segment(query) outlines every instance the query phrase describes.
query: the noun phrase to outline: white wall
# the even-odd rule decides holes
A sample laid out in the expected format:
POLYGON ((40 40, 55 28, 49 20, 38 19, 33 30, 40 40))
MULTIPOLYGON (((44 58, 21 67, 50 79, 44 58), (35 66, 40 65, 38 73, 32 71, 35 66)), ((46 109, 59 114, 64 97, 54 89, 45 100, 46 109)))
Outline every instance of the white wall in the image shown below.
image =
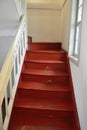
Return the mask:
POLYGON ((61 30, 60 32, 61 27, 60 29, 61 16, 61 12, 56 10, 51 10, 47 9, 49 10, 39 9, 28 9, 28 35, 31 36, 32 36, 34 42, 35 41, 41 41, 46 42, 46 41, 50 42, 50 41, 52 42, 61 41, 60 37, 61 33, 60 35, 61 30))
POLYGON ((80 59, 79 66, 74 65, 71 61, 71 67, 73 79, 75 93, 76 97, 76 101, 77 103, 78 109, 80 120, 81 126, 81 130, 87 130, 87 0, 84 0, 83 16, 82 25, 81 41, 80 52, 80 59))
POLYGON ((64 7, 62 11, 61 22, 61 34, 62 46, 64 49, 68 51, 69 45, 69 40, 70 28, 70 24, 71 10, 71 2, 72 4, 71 0, 67 0, 64 7))
MULTIPOLYGON (((71 70, 72 74, 72 76, 74 87, 75 96, 77 105, 78 112, 80 121, 81 129, 82 130, 87 130, 87 42, 86 44, 87 38, 87 0, 84 0, 83 18, 82 23, 82 27, 81 40, 80 53, 80 57, 79 66, 77 66, 70 61, 71 70)), ((70 13, 71 7, 71 0, 67 0, 67 2, 64 8, 62 13, 63 13, 62 21, 63 20, 62 26, 63 28, 61 34, 64 34, 62 35, 63 43, 63 48, 67 50, 68 52, 69 46, 69 38, 70 34, 68 33, 70 33, 69 29, 70 25, 70 15, 71 11, 70 13)))
POLYGON ((13 35, 15 32, 16 27, 17 29, 18 24, 18 20, 19 20, 16 7, 14 0, 1 0, 0 3, 0 34, 1 36, 8 35, 13 35))

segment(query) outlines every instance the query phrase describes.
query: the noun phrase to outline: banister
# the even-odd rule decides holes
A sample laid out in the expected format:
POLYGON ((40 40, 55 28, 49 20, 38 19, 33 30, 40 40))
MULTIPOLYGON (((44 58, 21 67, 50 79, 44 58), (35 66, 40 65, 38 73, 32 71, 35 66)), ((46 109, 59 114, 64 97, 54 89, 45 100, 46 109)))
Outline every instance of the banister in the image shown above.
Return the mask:
POLYGON ((12 109, 13 104, 16 91, 19 78, 22 66, 23 61, 27 46, 26 35, 27 35, 26 32, 26 20, 25 16, 22 16, 22 18, 20 22, 20 24, 18 28, 15 36, 13 40, 13 42, 10 47, 7 55, 4 62, 2 69, 0 73, 0 130, 7 130, 9 122, 12 109), (3 105, 5 108, 5 114, 2 107, 3 105), (8 93, 8 86, 9 88, 9 94, 8 93), (16 73, 16 69, 18 70, 16 73), (14 79, 14 84, 13 82, 14 79), (10 96, 9 98, 8 95, 10 96), (21 51, 22 49, 22 53, 21 51), (19 58, 20 56, 20 60, 19 58), (9 87, 8 85, 9 83, 9 87))
MULTIPOLYGON (((13 49, 18 46, 16 45, 18 44, 13 44, 16 43, 17 43, 20 36, 19 36, 22 30, 21 31, 22 25, 24 22, 24 16, 23 16, 21 21, 20 24, 20 25, 16 33, 15 37, 11 46, 6 57, 5 61, 0 74, 0 85, 1 83, 0 88, 0 92, 2 91, 2 88, 3 90, 4 92, 5 90, 4 91, 5 87, 4 90, 3 88, 4 83, 5 84, 4 82, 6 78, 9 78, 5 76, 8 74, 9 76, 9 71, 6 69, 8 68, 12 69, 10 67, 13 63, 13 55, 14 57, 13 53, 13 49)), ((0 93, 0 104, 1 105, 3 97, 3 92, 2 95, 2 97, 0 93)), ((16 54, 16 49, 15 52, 16 54)))

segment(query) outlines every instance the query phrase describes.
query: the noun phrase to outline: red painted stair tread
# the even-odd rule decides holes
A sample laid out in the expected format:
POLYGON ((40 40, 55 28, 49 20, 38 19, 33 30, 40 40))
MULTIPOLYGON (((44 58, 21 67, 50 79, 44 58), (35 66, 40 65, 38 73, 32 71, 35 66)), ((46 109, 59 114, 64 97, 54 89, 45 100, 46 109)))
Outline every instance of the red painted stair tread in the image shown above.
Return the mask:
POLYGON ((36 69, 49 70, 53 70, 55 71, 58 70, 56 71, 60 70, 66 72, 68 72, 68 67, 67 62, 51 63, 44 62, 36 61, 30 61, 25 59, 24 64, 23 68, 24 67, 26 69, 36 69))
POLYGON ((63 84, 53 83, 47 83, 47 84, 44 82, 28 82, 20 81, 18 87, 24 89, 31 89, 40 90, 53 91, 71 91, 69 84, 65 84, 61 83, 63 84))
POLYGON ((55 128, 62 130, 76 130, 75 126, 74 126, 72 121, 67 119, 66 120, 64 119, 52 118, 48 117, 50 118, 46 117, 47 118, 43 117, 45 118, 39 117, 29 117, 25 115, 24 118, 21 114, 20 117, 17 113, 17 115, 14 114, 11 118, 11 124, 13 125, 10 125, 9 130, 21 130, 21 128, 25 127, 23 126, 28 126, 32 127, 32 126, 36 129, 34 130, 39 130, 37 128, 41 126, 43 128, 53 127, 54 129, 55 130, 55 128), (23 121, 25 125, 23 125, 22 121, 23 121))
POLYGON ((23 73, 29 74, 40 75, 48 75, 52 76, 50 75, 55 76, 68 76, 68 73, 66 72, 61 72, 61 70, 59 71, 55 70, 57 71, 50 70, 46 70, 34 69, 26 69, 22 71, 24 72, 23 73))
POLYGON ((53 53, 55 54, 51 53, 46 53, 40 52, 36 53, 38 52, 32 52, 28 51, 30 52, 27 51, 26 56, 25 55, 26 59, 30 59, 31 61, 31 59, 44 60, 48 60, 59 61, 57 60, 61 61, 65 61, 66 59, 66 53, 53 53))
POLYGON ((49 100, 51 99, 45 99, 41 98, 43 99, 39 98, 41 99, 37 98, 32 98, 34 97, 30 98, 27 98, 21 97, 21 99, 19 98, 16 99, 14 105, 14 106, 19 107, 27 108, 38 109, 55 110, 67 111, 70 110, 68 111, 73 111, 73 107, 71 102, 63 101, 57 99, 53 100, 55 99, 51 100, 53 99, 49 100))

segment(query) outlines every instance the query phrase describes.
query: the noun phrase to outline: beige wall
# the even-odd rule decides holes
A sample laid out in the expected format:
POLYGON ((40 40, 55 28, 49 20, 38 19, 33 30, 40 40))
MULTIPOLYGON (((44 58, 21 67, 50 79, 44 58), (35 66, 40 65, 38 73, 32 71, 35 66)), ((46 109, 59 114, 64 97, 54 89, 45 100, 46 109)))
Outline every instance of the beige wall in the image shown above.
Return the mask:
POLYGON ((31 8, 54 8, 58 9, 61 8, 65 0, 27 0, 28 6, 31 8))
POLYGON ((55 41, 60 41, 64 44, 62 45, 64 49, 68 51, 69 41, 69 32, 70 34, 69 30, 71 10, 71 0, 67 0, 67 1, 62 11, 57 9, 60 9, 62 7, 64 0, 59 1, 57 0, 56 1, 50 0, 31 0, 33 1, 27 0, 28 4, 27 15, 28 13, 28 35, 32 36, 34 42, 35 41, 52 41, 50 42, 55 41))
POLYGON ((49 41, 54 42, 61 41, 61 10, 60 10, 63 4, 64 0, 58 1, 60 0, 34 0, 30 1, 32 0, 27 0, 28 6, 27 12, 28 16, 28 35, 33 37, 33 41, 41 41, 45 42, 46 41, 51 42, 49 41))
POLYGON ((61 41, 60 33, 61 31, 60 32, 61 27, 60 29, 61 16, 61 12, 56 10, 51 10, 47 9, 49 10, 39 9, 28 9, 28 33, 29 36, 32 36, 34 42, 35 41, 41 41, 45 42, 46 41, 61 41))
POLYGON ((67 1, 62 11, 61 20, 61 34, 62 46, 64 49, 68 51, 69 47, 69 42, 70 28, 70 23, 71 19, 70 21, 71 15, 71 2, 72 4, 71 0, 67 0, 67 1))

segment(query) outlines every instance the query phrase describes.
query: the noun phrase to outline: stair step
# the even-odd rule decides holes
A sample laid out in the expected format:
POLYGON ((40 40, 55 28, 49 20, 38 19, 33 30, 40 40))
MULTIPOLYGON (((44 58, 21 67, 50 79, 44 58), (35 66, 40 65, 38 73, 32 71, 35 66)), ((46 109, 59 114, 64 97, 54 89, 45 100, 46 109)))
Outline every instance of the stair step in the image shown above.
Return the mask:
POLYGON ((43 117, 45 118, 41 117, 36 117, 30 116, 32 117, 24 115, 24 111, 23 113, 22 111, 23 114, 20 114, 20 111, 16 110, 16 114, 17 113, 16 115, 14 111, 12 118, 11 116, 11 125, 9 126, 9 130, 49 130, 51 129, 46 129, 49 128, 54 128, 52 129, 51 130, 57 130, 55 129, 60 130, 76 130, 76 127, 75 127, 73 122, 71 118, 69 119, 65 118, 67 119, 61 119, 53 117, 43 117), (27 127, 30 129, 25 129, 23 128, 27 127), (32 128, 33 126, 33 129, 32 128))
POLYGON ((72 103, 69 101, 68 101, 64 100, 66 101, 62 100, 62 101, 59 99, 57 99, 53 100, 55 99, 51 99, 47 98, 49 99, 45 98, 47 99, 36 97, 37 98, 30 97, 26 97, 28 98, 21 96, 20 95, 18 99, 18 96, 15 100, 14 105, 14 107, 18 108, 16 107, 20 108, 29 109, 27 110, 31 109, 29 110, 35 110, 36 115, 38 111, 39 113, 41 109, 42 114, 43 112, 44 114, 46 110, 46 112, 51 111, 55 111, 53 112, 57 115, 54 116, 58 116, 57 113, 58 110, 58 114, 60 112, 64 112, 62 111, 66 112, 70 111, 74 111, 74 109, 72 103))
POLYGON ((16 97, 21 98, 19 97, 32 98, 30 97, 37 98, 41 98, 53 100, 53 99, 56 100, 57 99, 61 101, 63 100, 66 101, 64 100, 68 101, 72 101, 71 98, 70 94, 71 96, 71 92, 69 91, 52 91, 40 90, 30 89, 18 88, 17 94, 16 97))
POLYGON ((28 81, 26 82, 30 81, 34 82, 32 81, 37 82, 41 82, 39 81, 46 83, 46 84, 51 83, 57 83, 61 84, 62 83, 67 84, 65 83, 69 82, 69 76, 62 75, 58 76, 42 75, 35 75, 31 74, 31 75, 24 73, 22 73, 20 78, 21 78, 22 81, 28 81))
POLYGON ((45 82, 33 82, 29 81, 29 82, 20 81, 18 85, 18 88, 30 90, 37 90, 50 91, 63 91, 68 92, 69 91, 70 92, 71 91, 69 83, 64 84, 64 83, 59 84, 57 83, 47 83, 47 80, 45 84, 45 82))
POLYGON ((69 75, 66 73, 59 73, 55 75, 55 74, 50 75, 46 73, 42 74, 44 73, 38 73, 34 71, 35 72, 28 72, 30 73, 23 71, 25 72, 22 72, 21 76, 21 80, 24 81, 28 81, 41 82, 39 81, 44 82, 47 84, 50 83, 62 83, 62 81, 65 85, 68 81, 69 83, 69 75))
POLYGON ((54 70, 56 71, 52 70, 49 70, 45 69, 47 70, 35 69, 23 69, 22 72, 22 74, 31 75, 36 75, 49 76, 68 76, 68 73, 66 72, 61 72, 61 70, 54 70))
POLYGON ((45 63, 38 61, 40 62, 36 61, 29 61, 25 60, 24 63, 24 68, 26 69, 30 68, 28 69, 36 69, 49 70, 59 70, 67 72, 68 70, 67 66, 67 62, 51 63, 45 63))
POLYGON ((71 98, 71 93, 70 86, 67 86, 63 84, 60 86, 58 86, 57 82, 56 84, 50 83, 49 84, 43 83, 33 82, 35 83, 31 82, 26 82, 20 81, 18 87, 17 95, 20 97, 22 96, 23 97, 27 97, 25 98, 32 97, 33 94, 33 97, 45 98, 49 98, 50 99, 55 98, 63 100, 71 100, 70 96, 71 98))
POLYGON ((25 59, 29 60, 27 59, 32 60, 32 59, 43 60, 51 60, 56 61, 54 60, 59 61, 57 60, 61 61, 65 61, 66 59, 66 54, 67 53, 63 52, 58 53, 60 52, 56 53, 48 53, 44 52, 46 53, 41 52, 27 51, 25 58, 25 59))
POLYGON ((34 42, 30 44, 29 45, 29 50, 60 50, 61 48, 61 42, 34 42))
POLYGON ((42 59, 44 60, 32 59, 27 59, 25 56, 25 61, 37 63, 42 63, 55 64, 61 64, 65 62, 65 61, 52 60, 48 60, 42 59))

